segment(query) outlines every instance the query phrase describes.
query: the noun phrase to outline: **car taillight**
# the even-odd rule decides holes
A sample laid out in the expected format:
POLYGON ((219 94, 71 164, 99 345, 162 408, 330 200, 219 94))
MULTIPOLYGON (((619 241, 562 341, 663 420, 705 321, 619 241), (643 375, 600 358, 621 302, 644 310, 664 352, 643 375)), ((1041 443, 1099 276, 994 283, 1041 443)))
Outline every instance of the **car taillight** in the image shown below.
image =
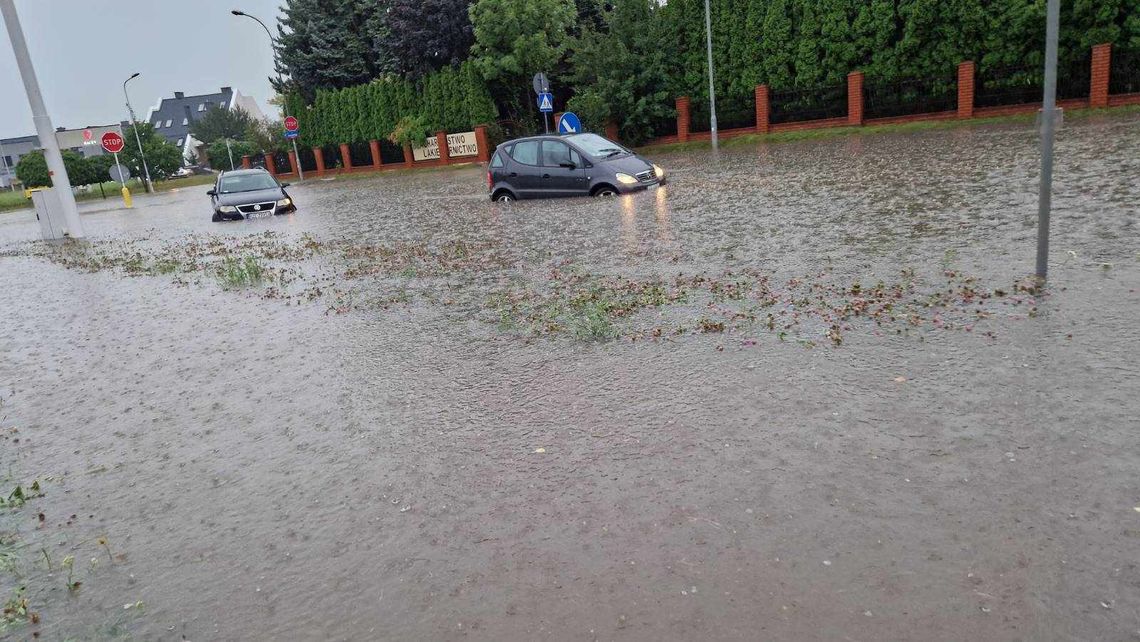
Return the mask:
POLYGON ((487 185, 489 192, 493 185, 493 181, 492 174, 489 170, 487 173, 487 185))

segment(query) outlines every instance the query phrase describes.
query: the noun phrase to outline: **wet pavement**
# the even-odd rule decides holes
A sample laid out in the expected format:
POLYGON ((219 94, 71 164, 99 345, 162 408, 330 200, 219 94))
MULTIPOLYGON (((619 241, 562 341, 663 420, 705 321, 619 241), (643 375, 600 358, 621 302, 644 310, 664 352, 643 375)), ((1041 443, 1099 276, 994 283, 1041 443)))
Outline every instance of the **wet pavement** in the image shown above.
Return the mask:
POLYGON ((38 479, 43 495, 0 513, 0 552, 11 551, 20 572, 0 573, 1 601, 20 584, 39 623, 17 623, 0 637, 50 639, 510 639, 599 640, 720 639, 1124 640, 1140 636, 1139 329, 1140 115, 1070 118, 1059 138, 1050 287, 1042 293, 1032 287, 1037 187, 1036 137, 1026 124, 872 136, 650 156, 672 173, 668 187, 630 197, 491 204, 477 167, 310 182, 295 187, 296 216, 211 224, 204 186, 137 200, 138 208, 85 214, 90 242, 78 248, 41 245, 29 213, 0 214, 0 493, 38 479), (60 562, 74 555, 70 581, 60 562))

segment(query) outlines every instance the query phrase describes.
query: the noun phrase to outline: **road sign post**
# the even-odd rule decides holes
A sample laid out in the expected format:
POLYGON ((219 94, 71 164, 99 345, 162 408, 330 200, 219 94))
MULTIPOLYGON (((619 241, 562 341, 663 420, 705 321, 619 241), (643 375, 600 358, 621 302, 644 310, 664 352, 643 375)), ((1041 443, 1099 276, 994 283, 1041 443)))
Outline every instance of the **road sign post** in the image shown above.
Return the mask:
POLYGON ((550 133, 548 116, 553 110, 553 97, 551 93, 545 92, 539 94, 537 102, 539 109, 543 114, 545 131, 548 135, 550 133))
POLYGON ((543 72, 539 72, 532 78, 532 87, 538 98, 537 102, 539 109, 543 114, 544 126, 545 133, 549 134, 550 130, 548 116, 553 110, 553 98, 550 92, 550 84, 548 79, 543 72))
POLYGON ((285 134, 285 138, 291 141, 296 162, 298 175, 298 180, 303 180, 303 171, 301 165, 301 160, 298 150, 296 140, 299 136, 299 122, 297 118, 293 116, 287 116, 284 120, 285 134))
POLYGON ((582 125, 579 118, 572 112, 564 112, 558 120, 556 128, 559 134, 574 134, 582 131, 582 125))
POLYGON ((111 153, 114 157, 116 170, 119 169, 119 180, 121 183, 121 191, 125 207, 128 208, 133 208, 133 202, 129 190, 126 185, 124 176, 119 163, 118 153, 124 149, 125 142, 122 136, 114 131, 104 133, 101 139, 101 145, 106 152, 111 153))

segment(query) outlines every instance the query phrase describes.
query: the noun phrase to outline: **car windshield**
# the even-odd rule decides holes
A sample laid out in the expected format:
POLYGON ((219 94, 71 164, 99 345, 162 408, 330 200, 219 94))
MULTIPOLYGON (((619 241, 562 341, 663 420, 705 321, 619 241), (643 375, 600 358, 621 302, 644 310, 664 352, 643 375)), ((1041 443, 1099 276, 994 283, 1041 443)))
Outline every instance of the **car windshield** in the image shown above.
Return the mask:
POLYGON ((588 155, 597 158, 606 158, 620 155, 631 154, 632 152, 618 144, 596 134, 586 133, 571 138, 572 142, 588 155))
POLYGON ((259 172, 257 173, 222 176, 220 186, 220 192, 224 194, 229 193, 244 192, 275 188, 279 186, 269 174, 259 172))

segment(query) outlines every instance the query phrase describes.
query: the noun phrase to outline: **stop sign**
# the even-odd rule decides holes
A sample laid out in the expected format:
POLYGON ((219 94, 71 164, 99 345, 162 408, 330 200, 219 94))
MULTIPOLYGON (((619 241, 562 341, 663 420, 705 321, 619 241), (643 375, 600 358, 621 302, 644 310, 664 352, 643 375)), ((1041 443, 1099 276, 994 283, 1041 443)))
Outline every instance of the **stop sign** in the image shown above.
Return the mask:
POLYGON ((284 119, 284 126, 287 131, 297 131, 299 128, 299 123, 296 117, 289 116, 284 119))
POLYGON ((101 138, 101 142, 103 149, 109 153, 115 154, 121 152, 124 147, 124 140, 122 136, 115 132, 105 132, 101 138))

